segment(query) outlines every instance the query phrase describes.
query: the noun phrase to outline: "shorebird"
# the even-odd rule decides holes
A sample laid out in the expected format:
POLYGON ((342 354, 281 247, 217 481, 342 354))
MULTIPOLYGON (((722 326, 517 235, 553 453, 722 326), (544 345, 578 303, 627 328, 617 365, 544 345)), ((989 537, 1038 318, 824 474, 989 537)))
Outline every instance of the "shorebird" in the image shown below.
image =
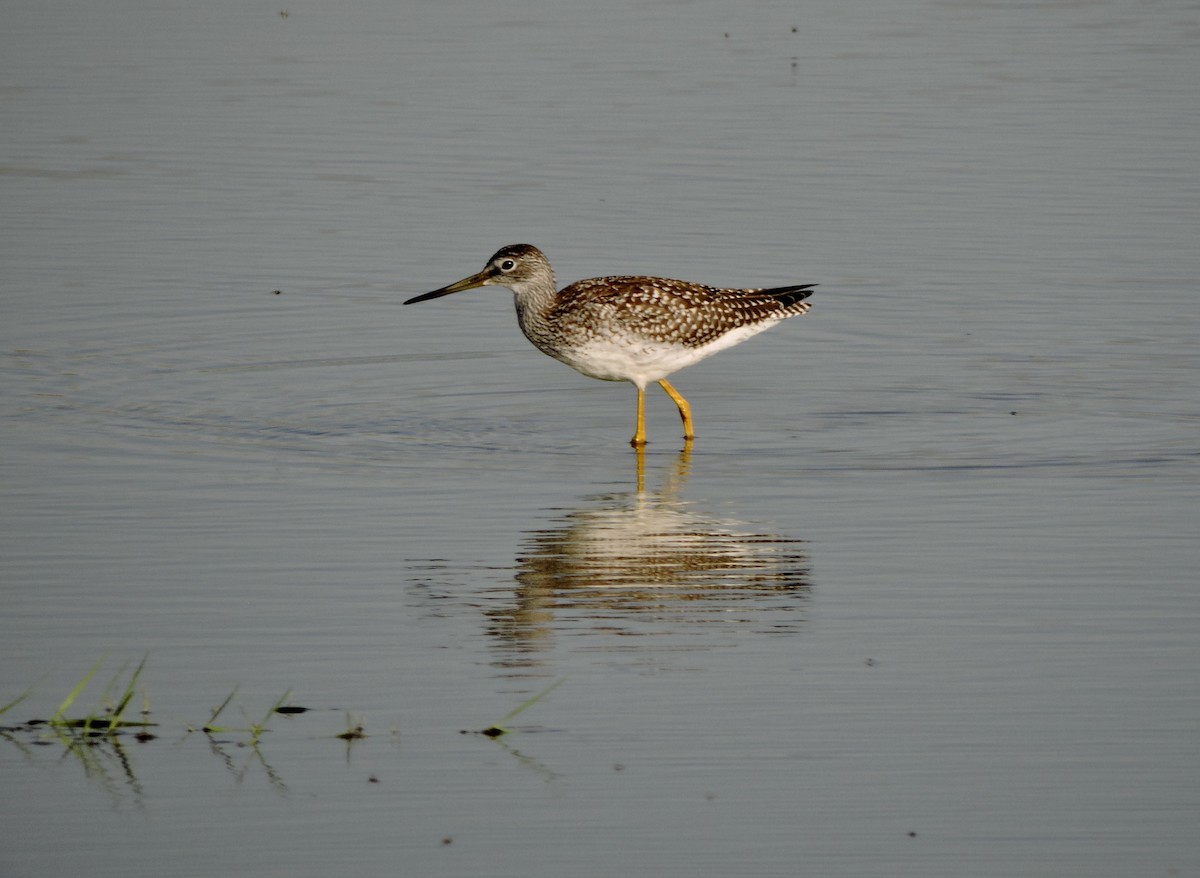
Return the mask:
POLYGON ((637 389, 636 431, 630 443, 637 449, 646 444, 644 417, 645 387, 656 381, 672 399, 679 410, 687 443, 695 437, 689 402, 665 379, 671 374, 760 333, 787 318, 807 313, 813 284, 751 289, 721 288, 679 280, 645 276, 618 276, 584 279, 557 291, 553 269, 544 254, 531 244, 516 244, 500 248, 481 271, 444 287, 409 299, 404 304, 412 304, 475 288, 497 284, 513 291, 519 326, 531 343, 544 353, 595 379, 631 382, 637 389))

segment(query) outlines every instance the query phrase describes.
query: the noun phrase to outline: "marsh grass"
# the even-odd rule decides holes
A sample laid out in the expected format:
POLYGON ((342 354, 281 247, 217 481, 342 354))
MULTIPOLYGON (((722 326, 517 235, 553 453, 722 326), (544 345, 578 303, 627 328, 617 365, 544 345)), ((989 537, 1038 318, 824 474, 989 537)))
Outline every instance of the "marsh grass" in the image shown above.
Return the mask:
POLYGON ((14 699, 2 706, 0 706, 0 716, 2 716, 9 711, 9 710, 25 700, 32 694, 34 688, 30 687, 14 699))
MULTIPOLYGON (((247 730, 250 733, 252 744, 257 745, 263 733, 268 732, 267 723, 271 718, 292 695, 290 688, 274 703, 260 722, 250 722, 249 726, 247 730)), ((243 715, 247 717, 249 723, 248 717, 243 708, 243 715)))
MULTIPOLYGON (((223 702, 211 711, 209 719, 200 729, 206 735, 220 734, 232 730, 225 727, 216 726, 216 720, 225 709, 232 702, 238 691, 238 687, 236 685, 223 702)), ((189 727, 188 732, 195 731, 193 727, 189 727)))
MULTIPOLYGON (((52 728, 64 730, 78 730, 83 736, 115 733, 119 729, 135 726, 142 727, 142 734, 149 734, 147 729, 155 724, 149 722, 148 706, 144 706, 140 720, 129 720, 125 719, 125 712, 137 689, 139 680, 148 660, 147 653, 124 681, 122 679, 129 667, 127 663, 120 668, 104 689, 99 706, 87 714, 71 716, 68 712, 80 695, 84 692, 103 663, 104 659, 99 659, 68 693, 46 724, 52 728)), ((144 705, 148 705, 148 699, 144 699, 144 705)))
MULTIPOLYGON (((80 712, 73 710, 102 666, 104 659, 99 660, 71 687, 49 719, 32 719, 18 726, 3 727, 3 738, 18 747, 26 756, 31 757, 34 747, 61 744, 65 754, 74 757, 88 778, 106 791, 116 806, 130 799, 140 808, 144 800, 144 793, 123 738, 129 729, 136 728, 135 740, 141 743, 157 737, 149 731, 155 724, 150 721, 149 697, 143 692, 141 715, 134 719, 126 715, 141 685, 141 676, 148 660, 148 654, 133 668, 127 663, 116 672, 105 687, 95 708, 80 712)), ((1 716, 34 693, 32 687, 0 708, 1 716)))
POLYGON ((307 712, 308 708, 293 706, 284 706, 293 693, 290 689, 274 702, 260 721, 252 721, 244 706, 238 705, 247 724, 243 727, 218 725, 217 720, 233 701, 237 694, 239 687, 235 686, 222 702, 211 711, 208 719, 201 727, 189 726, 187 732, 199 731, 208 736, 238 732, 247 732, 250 736, 250 743, 256 746, 264 733, 270 731, 267 724, 274 714, 288 715, 307 712))
POLYGON ((565 677, 556 681, 519 705, 507 714, 498 722, 478 732, 483 735, 494 738, 509 734, 511 730, 502 725, 541 700, 565 681, 565 677))
MULTIPOLYGON (((140 809, 145 799, 129 740, 144 743, 158 738, 151 730, 159 726, 151 720, 151 703, 142 681, 149 658, 148 653, 134 665, 126 661, 110 678, 90 710, 78 708, 105 663, 104 657, 96 661, 68 690, 49 719, 33 719, 14 725, 0 725, 0 740, 13 744, 30 760, 40 747, 61 745, 82 767, 86 776, 107 791, 116 807, 131 800, 140 809), (131 708, 140 692, 140 711, 131 708)), ((240 687, 236 686, 210 711, 206 721, 197 726, 185 725, 184 738, 199 731, 240 784, 250 770, 260 765, 272 787, 283 796, 289 791, 281 776, 265 758, 260 745, 276 717, 287 719, 309 712, 312 708, 291 704, 292 690, 287 690, 256 719, 238 699, 240 687), (236 706, 244 721, 228 723, 229 711, 236 706), (245 759, 234 759, 238 748, 245 754, 245 759)), ((528 698, 488 728, 463 734, 481 734, 495 739, 511 733, 506 724, 545 698, 566 680, 561 678, 528 698)), ((351 745, 368 737, 362 716, 346 710, 344 731, 331 736, 351 745)), ((0 717, 6 716, 35 693, 32 686, 0 707, 0 717)))
MULTIPOLYGON (((25 732, 35 734, 50 732, 49 738, 36 739, 32 743, 51 743, 56 740, 71 748, 79 743, 110 742, 132 730, 139 744, 158 737, 149 730, 159 725, 151 720, 150 698, 140 683, 149 658, 148 653, 134 666, 123 664, 106 684, 96 705, 91 710, 79 711, 77 705, 106 661, 98 659, 67 692, 49 719, 33 719, 0 729, 7 733, 25 732), (130 707, 139 691, 142 695, 140 712, 136 716, 130 714, 130 707)), ((274 714, 293 715, 307 712, 309 708, 285 704, 293 696, 290 688, 273 703, 260 720, 251 720, 244 707, 238 706, 246 720, 244 725, 219 725, 219 719, 235 700, 239 689, 236 685, 222 702, 211 711, 207 721, 199 727, 186 726, 185 733, 200 731, 209 736, 230 733, 247 733, 250 745, 256 745, 269 729, 268 723, 274 714)), ((0 707, 1 717, 34 694, 32 686, 0 707)))
MULTIPOLYGON (((148 654, 135 664, 125 663, 110 677, 91 709, 80 708, 106 661, 99 658, 66 692, 49 718, 12 722, 12 711, 36 693, 33 685, 0 706, 0 741, 13 745, 28 760, 34 760, 40 748, 61 746, 64 758, 81 765, 85 776, 109 795, 114 807, 143 806, 147 798, 136 769, 135 751, 130 742, 144 743, 157 738, 150 730, 159 726, 151 720, 151 699, 144 687, 143 675, 148 663, 148 654)), ((239 702, 239 686, 234 686, 219 704, 212 708, 203 724, 184 724, 184 739, 197 731, 205 737, 211 751, 221 759, 239 785, 252 770, 260 769, 275 792, 287 796, 289 787, 259 747, 275 721, 284 722, 313 709, 289 702, 294 693, 289 688, 262 712, 239 702), (244 720, 229 722, 232 709, 236 708, 244 720)), ((367 737, 362 718, 347 710, 345 731, 331 736, 351 744, 367 737)))

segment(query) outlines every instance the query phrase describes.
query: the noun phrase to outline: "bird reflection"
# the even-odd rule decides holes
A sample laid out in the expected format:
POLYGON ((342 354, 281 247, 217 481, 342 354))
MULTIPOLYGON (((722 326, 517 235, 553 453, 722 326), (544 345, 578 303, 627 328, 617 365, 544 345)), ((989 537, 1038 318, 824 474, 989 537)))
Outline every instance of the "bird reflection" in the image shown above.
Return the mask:
POLYGON ((564 513, 554 527, 527 533, 516 566, 516 591, 512 605, 490 611, 490 632, 506 646, 525 654, 549 648, 556 634, 684 635, 719 626, 755 631, 794 631, 800 623, 804 599, 809 589, 808 559, 797 540, 747 529, 742 523, 714 518, 678 496, 690 465, 690 446, 685 446, 658 492, 644 490, 644 457, 638 452, 638 491, 594 496, 578 509, 564 513))

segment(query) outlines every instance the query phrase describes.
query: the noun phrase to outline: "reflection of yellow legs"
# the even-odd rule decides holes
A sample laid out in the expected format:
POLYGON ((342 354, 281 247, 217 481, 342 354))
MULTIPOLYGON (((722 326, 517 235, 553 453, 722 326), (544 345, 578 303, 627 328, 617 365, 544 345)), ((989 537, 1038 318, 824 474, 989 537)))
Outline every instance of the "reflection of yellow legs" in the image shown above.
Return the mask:
MULTIPOLYGON (((678 502, 675 495, 683 486, 687 479, 690 468, 690 455, 692 448, 692 440, 686 440, 670 472, 657 496, 658 500, 662 502, 678 502)), ((639 496, 645 495, 645 445, 635 446, 636 468, 636 480, 637 492, 639 496)))
MULTIPOLYGON (((690 406, 684 397, 669 383, 664 379, 658 382, 664 390, 676 404, 683 423, 685 442, 690 443, 694 438, 694 430, 691 415, 690 406)), ((645 395, 643 387, 637 387, 637 400, 636 427, 635 434, 630 443, 634 448, 642 448, 646 443, 645 425, 644 421, 645 395)))

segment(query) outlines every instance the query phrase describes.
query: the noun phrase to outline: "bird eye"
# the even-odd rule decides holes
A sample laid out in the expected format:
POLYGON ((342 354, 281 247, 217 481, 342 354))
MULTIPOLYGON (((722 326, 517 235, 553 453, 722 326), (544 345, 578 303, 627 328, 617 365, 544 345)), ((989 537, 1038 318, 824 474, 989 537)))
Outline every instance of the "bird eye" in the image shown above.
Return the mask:
POLYGON ((512 259, 504 259, 499 263, 499 267, 502 271, 507 272, 512 271, 515 267, 516 262, 512 259))

